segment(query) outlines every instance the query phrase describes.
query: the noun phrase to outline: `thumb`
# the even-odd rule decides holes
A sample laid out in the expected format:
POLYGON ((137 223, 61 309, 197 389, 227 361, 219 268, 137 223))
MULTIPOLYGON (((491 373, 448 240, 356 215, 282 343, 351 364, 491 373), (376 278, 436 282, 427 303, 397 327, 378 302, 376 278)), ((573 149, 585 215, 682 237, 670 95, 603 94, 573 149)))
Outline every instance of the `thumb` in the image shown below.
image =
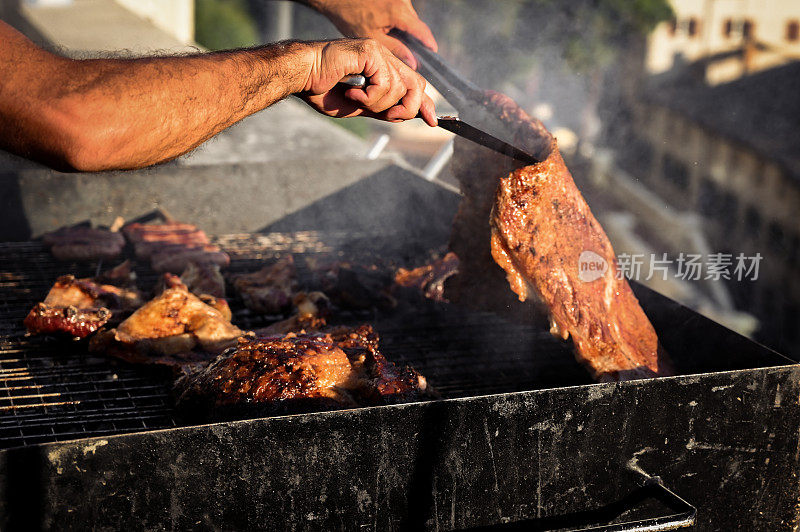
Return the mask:
POLYGON ((417 17, 405 17, 401 23, 397 24, 397 28, 406 32, 415 37, 434 52, 438 52, 438 45, 429 27, 421 20, 417 17))
POLYGON ((377 39, 398 58, 411 68, 416 70, 418 65, 417 61, 412 52, 399 40, 393 37, 384 34, 377 39))

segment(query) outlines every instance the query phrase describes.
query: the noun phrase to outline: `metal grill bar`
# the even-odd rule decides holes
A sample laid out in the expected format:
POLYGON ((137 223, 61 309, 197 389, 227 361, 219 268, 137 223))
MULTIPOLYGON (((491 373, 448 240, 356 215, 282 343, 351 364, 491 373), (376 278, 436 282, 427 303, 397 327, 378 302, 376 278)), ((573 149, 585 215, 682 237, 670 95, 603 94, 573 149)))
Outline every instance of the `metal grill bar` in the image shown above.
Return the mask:
MULTIPOLYGON (((26 336, 21 322, 31 307, 44 297, 55 279, 68 272, 84 278, 97 274, 98 263, 63 263, 55 261, 39 242, 0 243, 0 448, 177 426, 170 397, 171 377, 163 372, 132 366, 86 353, 85 342, 26 336)), ((590 381, 587 374, 575 364, 567 346, 553 339, 547 332, 529 325, 512 324, 493 314, 469 311, 451 306, 422 302, 415 315, 376 315, 371 312, 344 314, 344 324, 372 323, 381 336, 382 350, 390 360, 415 367, 443 397, 459 397, 533 389, 565 383, 578 384, 590 381)), ((250 271, 287 254, 293 254, 302 286, 309 275, 305 259, 345 260, 367 264, 416 266, 428 259, 428 250, 392 249, 393 243, 364 235, 307 231, 287 234, 239 234, 218 236, 214 241, 232 256, 230 271, 250 271)), ((235 322, 241 327, 254 328, 267 325, 277 317, 254 316, 234 300, 230 300, 235 322)), ((136 265, 137 283, 146 290, 155 285, 159 276, 142 265, 136 265)))

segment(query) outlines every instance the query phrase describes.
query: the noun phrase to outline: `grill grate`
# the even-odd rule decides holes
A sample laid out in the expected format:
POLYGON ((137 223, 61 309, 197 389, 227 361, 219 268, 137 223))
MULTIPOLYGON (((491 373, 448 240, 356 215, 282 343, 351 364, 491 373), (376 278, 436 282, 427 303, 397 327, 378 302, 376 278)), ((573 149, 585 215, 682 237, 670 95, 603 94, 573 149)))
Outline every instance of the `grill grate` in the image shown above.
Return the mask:
MULTIPOLYGON (((0 243, 0 448, 87 437, 177 427, 169 393, 171 378, 161 371, 129 365, 88 354, 84 342, 42 337, 26 337, 21 322, 34 303, 42 299, 58 276, 69 272, 81 277, 96 275, 101 265, 57 262, 39 242, 0 243)), ((447 398, 527 390, 558 385, 589 383, 588 375, 575 362, 567 347, 539 328, 510 322, 490 313, 468 311, 455 306, 422 301, 410 312, 379 314, 368 313, 344 315, 343 323, 372 323, 381 336, 382 350, 390 360, 411 365, 421 372, 443 397, 447 398)), ((392 249, 391 242, 346 234, 301 232, 297 233, 241 234, 219 236, 215 241, 232 256, 231 271, 249 271, 289 253, 295 256, 302 284, 304 259, 313 256, 338 257, 392 267, 395 263, 412 267, 428 259, 428 250, 392 249)), ((235 324, 247 328, 263 327, 278 318, 254 316, 231 300, 235 324)), ((147 268, 137 266, 137 282, 144 290, 155 285, 158 276, 147 268)))

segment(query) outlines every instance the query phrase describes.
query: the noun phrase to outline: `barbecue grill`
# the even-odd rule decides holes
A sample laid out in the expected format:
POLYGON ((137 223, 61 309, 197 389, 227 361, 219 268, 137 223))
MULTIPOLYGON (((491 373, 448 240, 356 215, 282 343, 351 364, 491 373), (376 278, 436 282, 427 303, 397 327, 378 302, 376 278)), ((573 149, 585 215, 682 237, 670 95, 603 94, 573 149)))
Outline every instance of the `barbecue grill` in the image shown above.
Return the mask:
MULTIPOLYGON (((800 372, 790 361, 640 286, 635 289, 681 375, 677 377, 595 385, 572 356, 570 346, 552 338, 542 327, 502 316, 419 299, 411 311, 345 315, 345 321, 374 323, 388 359, 416 367, 441 394, 441 399, 398 405, 199 425, 184 425, 171 408, 169 375, 88 355, 81 343, 24 336, 20 321, 60 274, 95 275, 97 265, 56 263, 39 242, 0 243, 1 339, 0 460, 3 528, 80 528, 90 523, 99 528, 231 528, 387 530, 398 529, 570 529, 612 523, 610 530, 675 528, 696 521, 701 528, 789 529, 797 524, 800 372)), ((223 235, 214 240, 232 256, 231 269, 245 271, 289 253, 294 256, 302 279, 306 259, 326 255, 357 261, 414 266, 429 258, 395 237, 305 231, 289 233, 223 235)), ((269 322, 233 304, 235 321, 246 328, 269 322)), ((153 285, 157 275, 143 268, 137 271, 141 287, 153 285)))

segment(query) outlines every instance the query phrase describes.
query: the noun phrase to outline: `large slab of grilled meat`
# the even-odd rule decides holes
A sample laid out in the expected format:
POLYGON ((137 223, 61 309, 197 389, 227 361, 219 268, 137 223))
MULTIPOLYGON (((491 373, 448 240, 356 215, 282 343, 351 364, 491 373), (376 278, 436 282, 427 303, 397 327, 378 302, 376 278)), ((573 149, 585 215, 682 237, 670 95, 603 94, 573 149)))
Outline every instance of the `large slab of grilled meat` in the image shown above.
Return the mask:
MULTIPOLYGON (((479 255, 490 251, 494 260, 505 272, 508 283, 522 302, 531 297, 544 307, 550 318, 551 332, 563 339, 572 338, 578 359, 600 380, 620 380, 671 374, 670 362, 660 348, 657 336, 626 280, 617 276, 617 261, 610 242, 580 193, 562 159, 554 139, 539 121, 531 118, 506 96, 487 92, 482 103, 496 130, 538 157, 542 163, 524 167, 495 154, 473 156, 474 166, 457 171, 464 191, 466 208, 477 209, 478 217, 461 206, 456 223, 455 248, 461 259, 478 245, 482 247, 479 255), (586 252, 594 260, 607 266, 595 280, 580 276, 581 255, 586 252)), ((470 265, 468 259, 464 269, 492 271, 490 267, 480 260, 470 265)))
POLYGON ((368 324, 353 328, 342 327, 316 333, 294 332, 282 335, 241 338, 237 347, 229 350, 206 367, 180 379, 176 385, 177 406, 188 417, 207 419, 222 419, 254 415, 304 412, 313 410, 346 408, 385 404, 412 399, 427 391, 427 383, 423 377, 410 368, 400 368, 385 359, 378 349, 378 336, 368 324))

